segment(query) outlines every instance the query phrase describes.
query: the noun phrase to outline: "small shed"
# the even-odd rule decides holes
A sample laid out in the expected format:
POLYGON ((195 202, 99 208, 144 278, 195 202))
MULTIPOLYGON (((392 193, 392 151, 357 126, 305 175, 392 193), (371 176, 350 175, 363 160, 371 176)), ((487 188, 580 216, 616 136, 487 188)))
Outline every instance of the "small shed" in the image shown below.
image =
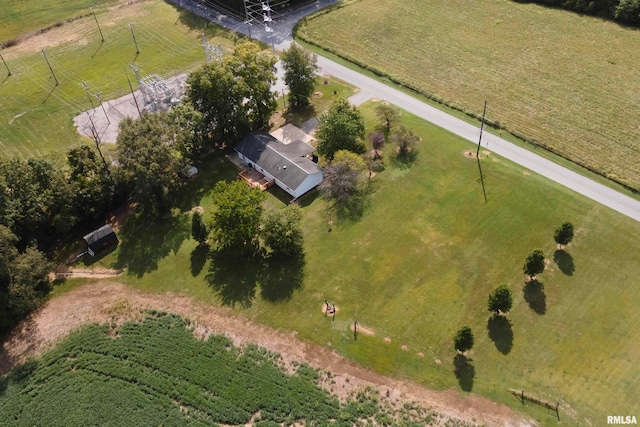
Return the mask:
POLYGON ((87 253, 92 257, 114 248, 118 245, 119 241, 115 233, 110 225, 105 225, 84 236, 83 239, 87 245, 87 253))

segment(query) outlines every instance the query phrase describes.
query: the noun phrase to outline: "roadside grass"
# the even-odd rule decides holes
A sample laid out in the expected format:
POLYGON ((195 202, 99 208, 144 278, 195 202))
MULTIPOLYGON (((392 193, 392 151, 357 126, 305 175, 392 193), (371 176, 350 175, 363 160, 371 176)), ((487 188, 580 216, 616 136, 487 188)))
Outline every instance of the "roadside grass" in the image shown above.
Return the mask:
POLYGON ((97 7, 115 4, 120 0, 41 0, 30 2, 20 2, 9 0, 0 0, 0 34, 0 44, 4 44, 27 34, 73 19, 90 14, 89 7, 94 7, 98 13, 97 7))
MULTIPOLYGON (((46 34, 46 39, 37 48, 26 42, 3 51, 3 55, 13 73, 10 77, 0 76, 0 97, 2 104, 0 111, 0 156, 25 158, 60 154, 73 145, 85 140, 78 133, 73 125, 72 117, 92 107, 87 94, 80 84, 85 81, 91 94, 100 93, 103 101, 129 94, 128 76, 137 90, 136 77, 128 67, 134 62, 140 69, 141 75, 157 74, 165 78, 194 69, 204 62, 200 33, 205 32, 212 43, 221 43, 226 52, 234 47, 229 33, 217 26, 206 26, 204 20, 161 1, 151 1, 131 4, 98 14, 105 40, 103 44, 92 16, 82 18, 53 29, 46 34), (39 49, 44 49, 59 82, 57 86, 39 49), (140 52, 138 56, 128 24, 132 25, 140 52)), ((92 97, 93 106, 97 105, 97 99, 92 97)))
MULTIPOLYGON (((560 422, 598 424, 606 413, 636 413, 640 408, 636 398, 637 359, 640 311, 633 303, 640 295, 636 282, 640 271, 640 257, 636 241, 640 224, 492 154, 481 160, 486 179, 488 203, 484 204, 475 160, 463 155, 474 146, 445 131, 403 112, 401 118, 423 138, 416 148, 416 161, 408 166, 393 161, 394 147, 384 147, 385 170, 372 178, 370 196, 359 221, 335 221, 329 233, 327 204, 313 192, 299 201, 304 210, 305 252, 302 285, 290 298, 273 302, 262 298, 259 285, 249 308, 234 307, 254 320, 286 330, 295 330, 299 338, 327 345, 367 367, 397 377, 411 379, 434 389, 452 388, 481 394, 523 411, 545 425, 555 423, 555 415, 534 405, 522 405, 506 389, 523 389, 549 401, 560 402, 560 422), (475 377, 455 376, 452 336, 464 324, 471 326, 477 341, 469 355, 475 377), (488 292, 506 282, 514 294, 514 306, 505 323, 491 321, 486 306, 488 292), (527 254, 535 248, 543 249, 550 264, 535 284, 526 284, 521 269, 527 254), (556 253, 552 230, 567 219, 576 226, 576 237, 563 253, 556 253), (334 321, 321 312, 325 299, 339 308, 334 321), (360 332, 356 341, 350 328, 354 321, 376 333, 370 336, 360 332)), ((154 266, 140 276, 132 264, 122 281, 143 290, 182 292, 212 304, 221 301, 204 278, 210 270, 210 259, 192 262, 196 244, 186 233, 188 211, 186 207, 178 214, 185 217, 157 225, 123 228, 121 248, 101 261, 106 268, 133 262, 154 266), (145 251, 131 259, 125 258, 127 240, 144 240, 158 254, 154 264, 145 259, 145 251)), ((216 179, 233 179, 234 169, 222 157, 212 157, 193 184, 207 217, 214 208, 207 193, 216 179)), ((242 275, 253 270, 239 260, 225 269, 229 275, 242 275)), ((375 128, 373 101, 362 106, 369 130, 375 128)), ((285 205, 279 198, 270 195, 266 203, 277 208, 285 205)))
POLYGON ((506 130, 533 140, 579 163, 636 188, 640 189, 638 119, 633 112, 639 100, 640 84, 634 73, 640 64, 640 33, 611 22, 530 4, 485 0, 473 3, 439 0, 435 2, 363 0, 344 4, 310 18, 299 26, 298 36, 357 63, 363 64, 438 100, 477 117, 481 115, 484 101, 488 100, 488 120, 499 123, 506 130))

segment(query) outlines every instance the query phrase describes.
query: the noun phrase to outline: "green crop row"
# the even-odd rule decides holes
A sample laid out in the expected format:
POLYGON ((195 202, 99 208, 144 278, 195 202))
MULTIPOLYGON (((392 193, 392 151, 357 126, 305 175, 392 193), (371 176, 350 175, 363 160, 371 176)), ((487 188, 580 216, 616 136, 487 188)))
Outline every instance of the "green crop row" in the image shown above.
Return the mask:
POLYGON ((115 330, 106 325, 89 325, 75 332, 39 360, 31 362, 17 369, 0 383, 0 409, 9 425, 110 425, 215 425, 219 423, 238 425, 254 420, 258 426, 291 425, 303 419, 307 425, 334 425, 339 426, 366 425, 375 419, 379 425, 413 425, 432 413, 411 407, 400 412, 382 408, 378 401, 378 395, 369 389, 359 393, 343 404, 318 385, 319 373, 307 364, 297 364, 295 375, 286 375, 282 369, 284 363, 278 354, 254 345, 236 348, 227 337, 213 335, 205 341, 195 338, 186 320, 174 315, 156 312, 140 323, 127 323, 115 330))

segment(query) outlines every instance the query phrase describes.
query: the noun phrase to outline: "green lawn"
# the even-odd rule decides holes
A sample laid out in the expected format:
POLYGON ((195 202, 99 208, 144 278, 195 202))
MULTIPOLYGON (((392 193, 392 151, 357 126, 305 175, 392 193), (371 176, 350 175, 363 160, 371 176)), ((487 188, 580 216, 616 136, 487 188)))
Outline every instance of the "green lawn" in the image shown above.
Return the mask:
POLYGON ((102 44, 93 17, 85 17, 66 24, 47 33, 46 55, 60 84, 57 87, 41 52, 20 44, 2 53, 13 74, 7 78, 4 70, 0 70, 0 94, 0 156, 29 158, 61 153, 81 140, 72 122, 73 116, 92 107, 85 91, 79 84, 85 81, 91 93, 100 93, 103 100, 113 99, 129 93, 127 74, 137 89, 136 78, 128 66, 134 62, 140 69, 141 75, 156 74, 166 78, 191 70, 203 63, 204 57, 200 34, 205 30, 211 42, 221 43, 226 50, 232 50, 233 43, 227 32, 211 25, 206 30, 204 21, 188 13, 179 14, 175 7, 159 0, 132 4, 97 15, 106 41, 102 44), (132 24, 140 52, 138 56, 128 24, 132 24))
POLYGON ((119 0, 41 0, 25 2, 10 0, 0 0, 0 34, 0 43, 5 44, 10 41, 38 30, 52 26, 67 20, 71 20, 91 13, 89 8, 94 7, 96 12, 100 13, 101 7, 118 3, 119 0))
POLYGON ((554 9, 511 1, 483 0, 477 2, 400 0, 386 1, 361 0, 348 2, 328 13, 321 14, 300 26, 298 36, 375 70, 470 114, 481 116, 484 100, 488 101, 488 118, 511 132, 523 136, 635 188, 640 190, 640 140, 638 134, 639 118, 634 112, 640 98, 640 81, 635 76, 640 63, 640 32, 611 22, 554 9))
MULTIPOLYGON (((248 308, 235 307, 259 322, 297 332, 299 337, 336 348, 340 353, 382 373, 414 380, 429 387, 470 390, 525 411, 545 425, 555 422, 555 415, 535 406, 523 406, 506 389, 519 387, 541 398, 561 402, 560 422, 601 424, 604 414, 637 412, 640 408, 635 398, 640 331, 636 327, 640 313, 633 303, 640 295, 636 280, 640 273, 639 224, 505 160, 492 155, 483 160, 489 203, 484 204, 475 161, 462 154, 473 146, 443 130, 403 113, 403 118, 424 140, 418 144, 416 161, 409 166, 394 161, 391 146, 385 149, 386 170, 373 178, 370 197, 361 217, 351 221, 337 221, 328 233, 327 204, 314 193, 299 201, 305 210, 305 264, 287 272, 292 280, 282 280, 279 285, 297 287, 289 300, 273 302, 263 299, 259 281, 264 280, 250 265, 243 268, 232 262, 225 271, 255 296, 248 308), (454 376, 452 335, 463 324, 471 325, 477 340, 471 355, 475 379, 454 376), (503 282, 509 284, 516 298, 507 324, 490 323, 486 303, 488 292, 503 282), (550 262, 547 271, 538 278, 543 288, 525 284, 521 268, 527 253, 536 248, 543 249, 550 262), (565 220, 575 223, 576 238, 563 253, 554 254, 553 230, 565 220), (333 323, 323 316, 320 309, 327 298, 340 309, 333 323), (372 337, 361 333, 355 342, 349 328, 354 320, 376 332, 372 337)), ((205 218, 213 208, 208 192, 217 179, 232 179, 235 170, 222 157, 214 157, 207 162, 186 199, 184 209, 158 226, 131 220, 120 233, 122 245, 101 263, 129 267, 129 274, 123 278, 126 283, 147 290, 184 292, 206 302, 216 302, 218 286, 209 287, 205 278, 212 266, 189 236, 189 206, 199 204, 205 208, 205 218)), ((373 102, 363 105, 369 128, 373 128, 373 102)), ((285 206, 279 196, 266 200, 271 207, 285 206)))

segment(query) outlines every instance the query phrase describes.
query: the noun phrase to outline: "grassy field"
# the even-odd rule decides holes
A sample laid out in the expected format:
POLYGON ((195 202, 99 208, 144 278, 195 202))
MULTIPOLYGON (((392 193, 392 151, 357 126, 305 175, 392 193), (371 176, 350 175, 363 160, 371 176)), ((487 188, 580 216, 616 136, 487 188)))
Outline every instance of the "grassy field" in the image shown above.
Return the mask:
POLYGON ((151 313, 140 323, 126 323, 118 328, 108 325, 89 325, 75 332, 39 360, 33 360, 18 368, 12 375, 0 380, 0 411, 3 415, 2 425, 13 426, 52 425, 79 426, 95 425, 112 426, 172 425, 189 426, 242 425, 251 421, 257 426, 271 427, 305 421, 310 425, 330 425, 350 427, 362 420, 398 420, 404 417, 414 426, 425 425, 436 419, 437 414, 423 409, 420 415, 410 416, 409 410, 395 409, 378 401, 378 395, 371 390, 364 390, 342 402, 318 386, 325 375, 303 364, 291 367, 295 372, 291 375, 284 374, 285 364, 280 356, 252 345, 237 349, 227 337, 212 334, 206 341, 195 338, 189 321, 174 315, 151 313))
POLYGON ((67 20, 71 20, 90 13, 89 7, 94 7, 98 13, 98 7, 114 4, 119 0, 41 0, 30 2, 21 2, 9 0, 0 0, 0 44, 5 44, 20 37, 38 30, 52 26, 67 20))
POLYGON ((634 73, 640 65, 640 33, 611 22, 529 4, 495 0, 484 0, 471 4, 461 1, 384 1, 361 0, 345 3, 344 7, 308 20, 298 31, 299 36, 390 76, 396 80, 474 115, 481 115, 484 100, 488 100, 488 118, 499 123, 507 130, 534 140, 580 163, 640 190, 640 132, 640 120, 634 112, 640 98, 640 82, 634 73))
MULTIPOLYGON (((409 166, 395 161, 390 146, 385 151, 386 170, 373 178, 370 197, 359 218, 336 222, 328 233, 327 204, 314 193, 300 200, 305 212, 305 256, 303 265, 289 271, 280 286, 293 286, 292 298, 274 302, 264 298, 261 286, 269 276, 248 268, 239 271, 235 265, 228 268, 229 281, 255 295, 247 308, 235 307, 259 322, 288 330, 297 330, 298 337, 334 347, 341 353, 379 372, 413 380, 433 388, 453 388, 479 393, 528 413, 545 425, 556 423, 555 415, 535 406, 522 406, 506 389, 519 387, 542 398, 560 402, 561 425, 601 424, 604 415, 614 413, 637 413, 637 355, 640 332, 636 327, 640 312, 633 302, 640 296, 636 279, 640 273, 640 258, 635 237, 640 234, 640 224, 492 155, 483 160, 489 202, 484 205, 475 161, 463 155, 473 146, 442 130, 404 113, 403 118, 423 139, 417 149, 417 160, 409 166), (471 325, 477 340, 471 355, 475 378, 454 375, 452 335, 463 324, 471 325), (506 282, 514 293, 515 301, 507 323, 490 322, 485 300, 490 290, 506 282), (536 248, 543 249, 550 262, 537 287, 525 283, 521 268, 527 253, 536 248), (575 224, 578 233, 565 252, 556 252, 552 230, 567 219, 575 224), (325 298, 338 305, 335 322, 328 322, 320 312, 325 298), (361 334, 355 342, 349 326, 356 320, 376 335, 361 334)), ((208 302, 219 301, 220 286, 205 279, 214 268, 189 237, 188 205, 203 205, 206 217, 214 207, 207 193, 217 179, 230 179, 234 170, 223 158, 211 158, 193 185, 182 212, 158 226, 130 220, 121 231, 122 246, 101 261, 102 266, 128 266, 127 284, 147 290, 183 292, 208 302)), ((369 128, 373 128, 373 102, 363 105, 369 128)), ((277 192, 266 201, 272 207, 285 206, 277 192)))
MULTIPOLYGON (((102 43, 93 17, 84 17, 52 30, 45 35, 32 38, 2 52, 13 74, 7 77, 5 70, 0 70, 0 94, 0 157, 39 157, 54 153, 60 153, 82 140, 71 122, 74 116, 92 107, 80 82, 85 81, 91 94, 101 93, 102 99, 109 100, 129 93, 127 74, 137 89, 135 76, 128 66, 134 62, 140 69, 141 75, 158 74, 166 78, 182 72, 186 72, 203 63, 204 57, 200 34, 205 30, 211 42, 220 43, 229 51, 234 44, 225 31, 213 26, 206 29, 204 21, 188 13, 181 13, 165 2, 153 1, 132 4, 97 14, 106 42, 102 43), (59 83, 57 87, 41 52, 44 48, 59 83), (132 25, 141 54, 136 55, 136 50, 128 24, 132 25)), ((93 97, 92 103, 97 106, 97 100, 93 97)))

